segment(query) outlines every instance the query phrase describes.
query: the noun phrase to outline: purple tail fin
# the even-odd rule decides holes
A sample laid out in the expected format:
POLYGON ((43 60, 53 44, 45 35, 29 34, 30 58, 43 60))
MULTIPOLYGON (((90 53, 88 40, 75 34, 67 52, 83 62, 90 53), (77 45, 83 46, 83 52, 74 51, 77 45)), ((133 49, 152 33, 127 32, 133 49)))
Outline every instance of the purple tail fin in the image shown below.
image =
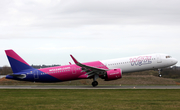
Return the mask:
POLYGON ((31 69, 35 69, 32 67, 26 62, 16 53, 12 50, 5 50, 6 54, 12 69, 14 73, 16 73, 20 72, 24 70, 31 69))

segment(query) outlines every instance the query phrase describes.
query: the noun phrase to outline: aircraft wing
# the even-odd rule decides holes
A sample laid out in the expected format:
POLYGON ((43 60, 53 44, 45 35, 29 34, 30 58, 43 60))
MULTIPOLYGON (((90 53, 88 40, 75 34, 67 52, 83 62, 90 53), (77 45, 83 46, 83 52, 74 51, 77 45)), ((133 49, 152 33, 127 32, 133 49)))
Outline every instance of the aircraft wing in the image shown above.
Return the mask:
POLYGON ((75 63, 77 65, 81 67, 82 67, 82 72, 88 72, 85 74, 89 76, 88 77, 95 75, 95 74, 102 75, 106 74, 106 70, 107 71, 110 69, 105 69, 93 67, 91 66, 85 65, 79 62, 71 55, 70 55, 73 60, 75 63))

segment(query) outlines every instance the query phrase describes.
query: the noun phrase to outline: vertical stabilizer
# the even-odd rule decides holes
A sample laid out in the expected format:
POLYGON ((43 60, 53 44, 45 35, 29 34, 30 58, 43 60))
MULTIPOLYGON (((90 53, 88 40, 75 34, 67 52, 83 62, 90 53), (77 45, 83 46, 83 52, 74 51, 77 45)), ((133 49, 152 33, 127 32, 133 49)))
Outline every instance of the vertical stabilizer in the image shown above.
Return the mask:
POLYGON ((32 67, 26 62, 16 53, 12 50, 11 49, 9 50, 5 50, 6 54, 12 69, 14 73, 17 73, 27 69, 35 69, 32 67))

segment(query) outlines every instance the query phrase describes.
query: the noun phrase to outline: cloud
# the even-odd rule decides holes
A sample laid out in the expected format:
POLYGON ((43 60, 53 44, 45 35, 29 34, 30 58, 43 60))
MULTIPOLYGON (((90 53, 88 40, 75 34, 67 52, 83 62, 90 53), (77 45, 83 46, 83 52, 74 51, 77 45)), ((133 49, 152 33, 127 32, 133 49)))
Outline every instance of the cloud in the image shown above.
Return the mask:
POLYGON ((0 13, 2 18, 1 18, 0 22, 4 27, 9 25, 14 26, 21 26, 21 27, 25 26, 40 27, 44 28, 55 27, 74 27, 85 25, 109 24, 124 25, 128 24, 129 25, 145 24, 174 25, 179 25, 180 14, 180 10, 179 5, 180 1, 176 0, 167 1, 161 0, 155 1, 157 0, 145 0, 147 1, 141 0, 119 0, 121 1, 113 0, 110 1, 106 0, 49 0, 19 0, 13 1, 9 0, 11 1, 5 2, 1 1, 1 5, 2 7, 0 13))
MULTIPOLYGON (((58 7, 54 7, 53 10, 54 13, 50 13, 53 11, 51 9, 49 14, 52 18, 55 17, 59 19, 59 26, 64 26, 65 23, 68 26, 79 25, 110 24, 161 24, 159 25, 166 24, 179 24, 179 17, 180 12, 179 5, 178 6, 179 1, 162 1, 164 0, 157 1, 153 1, 135 0, 137 1, 128 0, 124 1, 124 0, 119 1, 115 0, 110 1, 104 0, 89 0, 83 1, 85 0, 81 0, 73 1, 75 0, 71 0, 64 2, 60 2, 58 7)), ((48 17, 42 20, 49 21, 48 17)), ((53 21, 50 23, 54 24, 53 21)))
MULTIPOLYGON (((157 29, 157 28, 165 26, 179 26, 180 12, 179 3, 180 1, 176 0, 169 1, 159 0, 158 1, 152 0, 119 0, 121 1, 113 0, 109 1, 105 0, 47 0, 15 0, 17 1, 9 0, 5 1, 0 1, 1 10, 0 11, 0 25, 0 39, 11 38, 61 38, 65 39, 76 34, 80 36, 96 36, 96 38, 101 38, 105 36, 103 33, 107 34, 108 31, 112 34, 110 31, 115 31, 119 30, 132 31, 136 30, 140 32, 136 27, 141 27, 146 28, 150 25, 157 29), (126 30, 128 26, 129 30, 126 30), (83 31, 85 27, 86 31, 83 31), (86 30, 90 30, 89 32, 86 30)), ((126 33, 125 32, 126 36, 130 33, 126 33)), ((85 37, 81 37, 82 40, 85 37)), ((180 28, 178 27, 176 30, 180 28)))
MULTIPOLYGON (((34 53, 34 57, 37 54, 53 54, 61 52, 68 53, 68 54, 72 52, 81 54, 85 53, 90 56, 98 54, 102 55, 107 54, 110 56, 116 55, 110 53, 115 53, 121 55, 128 55, 125 53, 133 54, 158 52, 171 53, 176 53, 180 50, 174 47, 179 47, 180 33, 180 10, 179 6, 180 2, 179 0, 141 0, 69 0, 3 0, 0 3, 0 49, 2 51, 8 48, 12 48, 28 55, 34 53)), ((180 56, 178 52, 178 56, 180 56)))

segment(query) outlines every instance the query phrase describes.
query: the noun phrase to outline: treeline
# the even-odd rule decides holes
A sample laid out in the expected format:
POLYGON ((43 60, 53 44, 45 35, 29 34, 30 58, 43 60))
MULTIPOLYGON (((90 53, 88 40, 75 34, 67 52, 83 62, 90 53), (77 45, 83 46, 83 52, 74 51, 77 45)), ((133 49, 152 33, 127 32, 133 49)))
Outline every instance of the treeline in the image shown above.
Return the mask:
MULTIPOLYGON (((163 78, 174 78, 172 79, 180 78, 180 67, 175 66, 171 68, 163 68, 161 72, 160 72, 163 78)), ((157 76, 157 78, 159 74, 158 70, 148 70, 146 71, 134 72, 122 74, 125 75, 150 75, 157 76)))
POLYGON ((180 69, 178 68, 166 68, 164 69, 163 69, 161 73, 162 73, 162 77, 167 78, 174 78, 172 79, 180 78, 180 69))
POLYGON ((0 75, 5 75, 13 73, 11 67, 7 66, 2 66, 4 67, 0 67, 0 75))

